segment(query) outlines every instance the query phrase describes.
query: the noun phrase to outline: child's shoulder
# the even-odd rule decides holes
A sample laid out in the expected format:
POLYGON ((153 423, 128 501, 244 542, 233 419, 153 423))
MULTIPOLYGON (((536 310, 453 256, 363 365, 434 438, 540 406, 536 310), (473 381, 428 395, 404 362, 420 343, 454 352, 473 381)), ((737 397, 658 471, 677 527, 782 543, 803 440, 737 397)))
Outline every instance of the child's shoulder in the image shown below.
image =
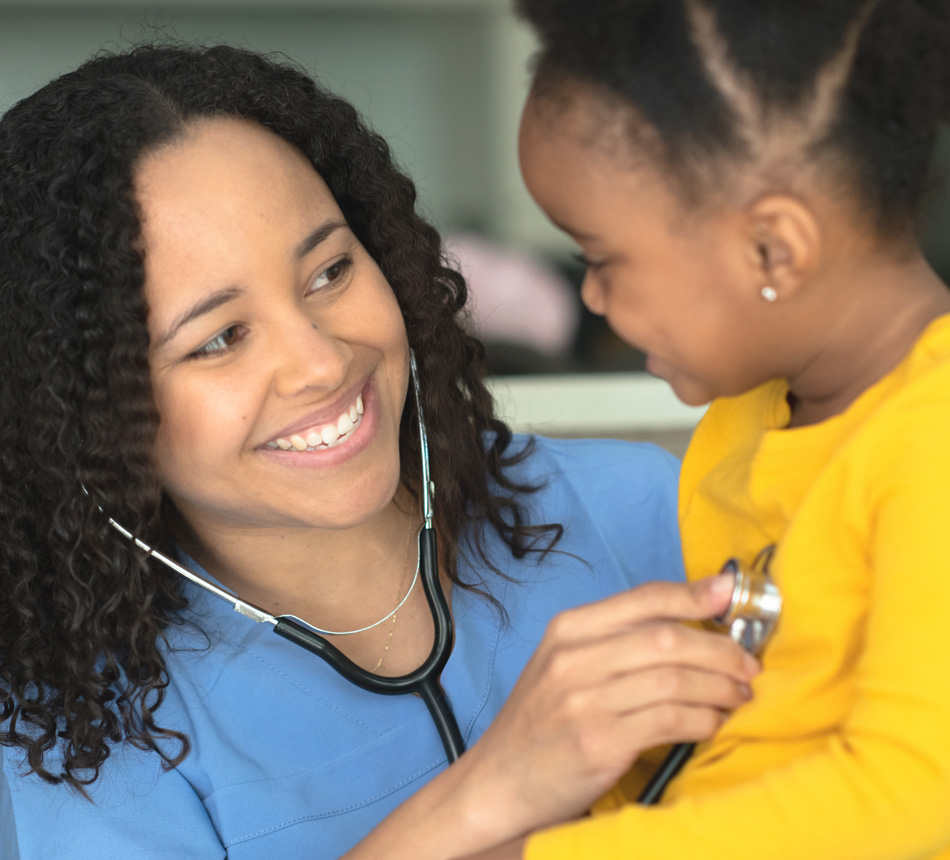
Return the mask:
POLYGON ((950 466, 950 446, 946 430, 950 425, 950 316, 943 316, 934 321, 918 340, 913 350, 886 382, 886 389, 873 411, 854 435, 852 442, 854 456, 860 456, 875 464, 872 471, 878 479, 882 472, 891 472, 896 476, 925 471, 937 476, 945 462, 950 466))
POLYGON ((918 339, 912 351, 892 375, 892 381, 875 417, 879 421, 915 422, 914 416, 920 411, 925 417, 948 413, 950 409, 950 315, 944 315, 933 321, 918 339))

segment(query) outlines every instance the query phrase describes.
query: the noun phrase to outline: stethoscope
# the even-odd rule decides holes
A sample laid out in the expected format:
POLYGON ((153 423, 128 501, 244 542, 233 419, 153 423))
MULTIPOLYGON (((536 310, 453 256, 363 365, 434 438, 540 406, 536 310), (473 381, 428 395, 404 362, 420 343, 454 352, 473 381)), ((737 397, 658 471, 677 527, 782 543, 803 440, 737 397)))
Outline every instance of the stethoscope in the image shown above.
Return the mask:
MULTIPOLYGON (((417 410, 422 478, 421 491, 424 523, 418 534, 418 557, 424 591, 433 620, 434 640, 429 655, 416 670, 400 676, 381 676, 358 666, 305 621, 292 615, 275 616, 208 581, 147 544, 109 516, 108 521, 118 532, 152 557, 196 585, 232 606, 234 611, 255 622, 271 624, 275 633, 321 658, 350 683, 371 692, 383 695, 417 694, 425 703, 441 740, 449 763, 456 761, 465 749, 459 726, 440 684, 441 674, 451 654, 454 634, 453 621, 439 579, 436 535, 433 524, 434 485, 430 477, 428 446, 415 356, 410 350, 410 369, 417 410)), ((720 572, 735 575, 735 584, 730 605, 714 622, 753 655, 761 651, 778 621, 782 603, 781 594, 767 572, 773 547, 767 547, 757 558, 750 571, 731 558, 720 572)), ((639 797, 637 802, 648 805, 657 803, 666 787, 692 754, 696 744, 685 743, 674 746, 639 797)))
MULTIPOLYGON (((729 559, 721 569, 720 574, 734 575, 735 581, 730 604, 724 612, 711 621, 711 626, 726 633, 753 656, 761 653, 777 625, 782 610, 782 595, 771 577, 769 567, 776 546, 768 545, 756 556, 751 568, 744 568, 736 558, 729 559)), ((657 805, 669 783, 684 766, 695 750, 695 743, 681 743, 673 746, 638 797, 638 803, 645 805, 657 805)))
POLYGON ((371 692, 384 695, 417 694, 424 702, 438 732, 449 763, 456 761, 465 749, 459 726, 440 684, 440 677, 452 651, 454 631, 452 618, 439 579, 436 535, 433 525, 433 501, 435 489, 430 477, 427 438, 417 369, 414 355, 410 350, 410 367, 417 412, 422 470, 422 498, 424 523, 418 534, 418 556, 424 590, 433 620, 434 640, 429 655, 417 669, 404 675, 391 677, 377 675, 355 664, 308 623, 292 615, 275 616, 217 586, 148 545, 110 517, 107 521, 120 533, 149 555, 196 585, 231 605, 234 611, 255 622, 271 624, 275 633, 323 659, 348 682, 371 692))

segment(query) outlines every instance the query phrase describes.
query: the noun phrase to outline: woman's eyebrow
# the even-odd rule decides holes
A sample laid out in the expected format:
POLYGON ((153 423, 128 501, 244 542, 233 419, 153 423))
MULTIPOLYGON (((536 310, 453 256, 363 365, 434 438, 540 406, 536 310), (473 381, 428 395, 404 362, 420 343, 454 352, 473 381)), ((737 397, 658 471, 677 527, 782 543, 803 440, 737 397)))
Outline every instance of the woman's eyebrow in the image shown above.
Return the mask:
MULTIPOLYGON (((228 287, 212 294, 199 302, 176 318, 156 343, 155 348, 160 348, 170 341, 182 327, 199 317, 214 310, 223 304, 243 294, 243 290, 236 287, 228 287)), ((304 238, 294 250, 294 259, 300 259, 322 243, 333 233, 348 226, 345 221, 332 220, 323 223, 304 238)))
POLYGON ((323 223, 307 236, 296 248, 294 252, 294 259, 299 260, 327 239, 331 234, 337 230, 347 228, 346 222, 341 220, 332 220, 323 223))
POLYGON ((200 301, 176 318, 156 343, 155 348, 160 348, 170 341, 182 327, 197 318, 238 297, 243 294, 243 290, 237 287, 228 287, 213 293, 200 301))

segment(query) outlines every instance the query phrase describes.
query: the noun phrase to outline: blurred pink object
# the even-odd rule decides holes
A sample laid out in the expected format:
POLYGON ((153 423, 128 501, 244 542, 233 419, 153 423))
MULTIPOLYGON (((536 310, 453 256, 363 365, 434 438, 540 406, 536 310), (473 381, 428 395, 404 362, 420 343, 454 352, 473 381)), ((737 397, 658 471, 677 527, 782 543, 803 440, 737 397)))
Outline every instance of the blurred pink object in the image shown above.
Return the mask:
POLYGON ((457 234, 445 237, 445 249, 449 258, 457 261, 470 289, 470 305, 478 336, 485 341, 501 341, 527 346, 545 355, 562 356, 570 351, 579 325, 580 313, 575 291, 565 277, 553 267, 525 252, 507 248, 472 234, 457 234))

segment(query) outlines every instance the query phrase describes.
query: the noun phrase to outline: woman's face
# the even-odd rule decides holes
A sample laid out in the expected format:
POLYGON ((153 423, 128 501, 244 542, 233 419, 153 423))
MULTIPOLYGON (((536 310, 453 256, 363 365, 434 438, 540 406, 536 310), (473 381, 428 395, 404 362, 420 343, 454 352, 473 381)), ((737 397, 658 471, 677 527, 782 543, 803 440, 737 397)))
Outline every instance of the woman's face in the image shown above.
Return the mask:
POLYGON ((718 396, 741 393, 769 378, 758 319, 762 308, 761 283, 755 283, 755 245, 748 242, 742 214, 728 210, 702 215, 686 211, 660 173, 645 162, 631 167, 618 129, 601 130, 596 124, 601 114, 576 103, 572 108, 557 102, 529 102, 522 119, 519 147, 522 172, 529 191, 551 220, 577 242, 588 265, 581 298, 592 312, 602 315, 622 338, 647 354, 647 370, 667 381, 682 402, 699 406, 718 396), (617 153, 590 141, 599 134, 617 134, 617 153))
POLYGON ((363 522, 391 502, 399 480, 398 430, 408 384, 408 342, 399 306, 382 272, 350 231, 327 186, 303 155, 281 138, 255 124, 235 119, 212 119, 193 125, 185 138, 146 156, 135 177, 142 214, 152 384, 160 421, 153 457, 168 495, 200 537, 237 529, 313 527, 341 528, 363 522))

